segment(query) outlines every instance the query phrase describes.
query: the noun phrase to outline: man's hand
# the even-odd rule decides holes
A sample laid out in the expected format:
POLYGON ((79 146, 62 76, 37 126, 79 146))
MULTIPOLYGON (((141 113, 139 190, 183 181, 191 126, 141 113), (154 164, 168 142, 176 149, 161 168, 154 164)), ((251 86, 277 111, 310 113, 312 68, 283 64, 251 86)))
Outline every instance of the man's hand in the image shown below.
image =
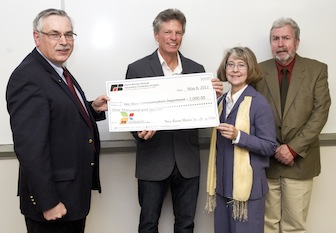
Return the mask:
POLYGON ((138 137, 141 139, 146 140, 150 139, 155 135, 156 131, 148 131, 145 130, 137 132, 138 137))
POLYGON ((67 210, 63 203, 59 202, 56 206, 51 209, 48 210, 43 212, 43 215, 45 219, 49 221, 52 220, 56 220, 61 218, 66 215, 67 211, 67 210))
POLYGON ((294 157, 290 151, 287 145, 285 144, 281 144, 276 150, 275 156, 274 157, 280 162, 284 164, 289 166, 293 166, 294 164, 294 157))
POLYGON ((92 103, 91 105, 94 110, 98 113, 103 111, 107 111, 108 110, 107 105, 107 101, 109 101, 109 97, 105 95, 104 95, 97 97, 92 103))

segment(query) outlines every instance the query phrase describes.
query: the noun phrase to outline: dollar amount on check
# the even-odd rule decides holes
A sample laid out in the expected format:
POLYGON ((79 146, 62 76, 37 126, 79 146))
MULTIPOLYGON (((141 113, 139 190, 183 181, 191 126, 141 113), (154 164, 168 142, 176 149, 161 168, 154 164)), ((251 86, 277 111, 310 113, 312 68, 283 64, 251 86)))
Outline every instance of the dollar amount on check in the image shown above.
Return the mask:
POLYGON ((157 130, 166 130, 213 127, 219 125, 216 94, 212 86, 211 80, 213 77, 212 73, 198 73, 194 74, 167 76, 148 78, 141 78, 113 81, 106 82, 107 94, 110 98, 108 108, 109 132, 128 131, 157 130))

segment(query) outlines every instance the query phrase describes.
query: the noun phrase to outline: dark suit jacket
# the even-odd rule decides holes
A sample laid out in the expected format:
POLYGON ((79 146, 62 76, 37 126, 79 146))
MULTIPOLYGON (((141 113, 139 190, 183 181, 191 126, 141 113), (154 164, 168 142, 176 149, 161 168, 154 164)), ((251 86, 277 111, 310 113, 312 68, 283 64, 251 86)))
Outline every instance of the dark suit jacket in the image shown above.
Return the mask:
POLYGON ((290 167, 282 164, 272 157, 270 167, 267 171, 267 177, 272 178, 284 177, 295 179, 308 179, 318 175, 321 169, 320 160, 320 154, 319 135, 328 118, 329 109, 331 102, 327 80, 328 76, 327 71, 327 65, 312 59, 303 58, 296 54, 296 59, 291 76, 286 102, 283 119, 281 115, 280 96, 277 68, 274 59, 268 60, 259 64, 264 74, 263 79, 256 86, 257 90, 263 94, 268 100, 272 108, 275 119, 277 134, 277 140, 279 144, 287 144, 299 155, 295 160, 294 166, 290 167))
MULTIPOLYGON (((272 110, 266 99, 251 86, 248 86, 243 92, 234 105, 226 120, 225 119, 226 112, 225 95, 223 101, 223 111, 221 115, 221 123, 227 123, 235 125, 238 109, 245 96, 252 96, 252 101, 250 109, 250 133, 248 134, 242 131, 239 142, 237 146, 247 149, 250 154, 250 162, 253 172, 253 184, 250 199, 258 199, 265 195, 268 190, 268 187, 265 170, 269 165, 269 158, 275 153, 276 147, 276 141, 274 120, 272 110)), ((226 139, 218 133, 216 165, 217 179, 216 192, 222 196, 228 197, 232 197, 233 187, 233 181, 234 147, 231 140, 226 139)))
POLYGON ((91 189, 100 189, 99 174, 99 163, 98 156, 100 148, 99 136, 95 120, 105 119, 104 113, 99 115, 91 108, 91 104, 87 102, 83 92, 78 84, 72 77, 74 84, 81 94, 88 109, 93 127, 93 133, 84 117, 78 103, 66 84, 50 64, 34 49, 13 72, 8 83, 6 95, 8 111, 10 115, 11 128, 13 133, 14 149, 20 163, 18 195, 20 196, 20 207, 23 214, 36 221, 44 221, 42 212, 52 208, 60 202, 64 203, 67 209, 67 215, 59 221, 75 220, 83 218, 88 214, 90 205, 91 189))
MULTIPOLYGON (((188 178, 196 177, 200 175, 200 160, 198 134, 198 129, 188 129, 186 130, 162 131, 157 131, 153 138, 147 141, 137 138, 136 133, 133 134, 137 140, 136 159, 136 178, 143 180, 157 181, 167 179, 176 165, 183 177, 188 178)), ((164 76, 164 74, 156 50, 154 53, 131 64, 127 67, 126 79, 150 77, 164 76)), ((201 65, 191 60, 186 58, 180 54, 183 71, 181 72, 184 74, 205 72, 204 67, 201 65)))

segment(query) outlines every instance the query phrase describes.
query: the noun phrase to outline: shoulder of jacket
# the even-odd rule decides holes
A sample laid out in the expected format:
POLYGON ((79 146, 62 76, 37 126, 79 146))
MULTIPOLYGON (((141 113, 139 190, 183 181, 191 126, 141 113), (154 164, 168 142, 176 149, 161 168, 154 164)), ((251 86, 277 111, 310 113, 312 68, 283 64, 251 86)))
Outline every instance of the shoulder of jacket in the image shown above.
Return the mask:
POLYGON ((306 64, 308 67, 313 66, 326 66, 326 64, 318 60, 310 58, 305 57, 297 56, 297 61, 295 62, 306 64))

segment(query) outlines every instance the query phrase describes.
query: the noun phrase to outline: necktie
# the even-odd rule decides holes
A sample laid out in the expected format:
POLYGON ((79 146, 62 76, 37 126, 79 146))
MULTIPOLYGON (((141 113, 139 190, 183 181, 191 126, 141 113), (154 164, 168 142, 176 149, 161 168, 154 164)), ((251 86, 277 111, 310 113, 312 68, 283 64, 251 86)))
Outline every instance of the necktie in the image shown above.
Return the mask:
POLYGON ((281 105, 282 114, 283 114, 286 100, 287 93, 289 84, 288 79, 288 72, 286 68, 284 68, 280 71, 282 72, 282 76, 280 89, 281 105))
POLYGON ((68 72, 64 67, 63 69, 63 74, 66 80, 68 86, 70 90, 78 102, 79 106, 80 106, 82 111, 83 111, 85 118, 85 119, 89 125, 92 131, 93 129, 93 127, 89 116, 88 113, 84 107, 82 102, 80 100, 77 94, 72 81, 68 72))

